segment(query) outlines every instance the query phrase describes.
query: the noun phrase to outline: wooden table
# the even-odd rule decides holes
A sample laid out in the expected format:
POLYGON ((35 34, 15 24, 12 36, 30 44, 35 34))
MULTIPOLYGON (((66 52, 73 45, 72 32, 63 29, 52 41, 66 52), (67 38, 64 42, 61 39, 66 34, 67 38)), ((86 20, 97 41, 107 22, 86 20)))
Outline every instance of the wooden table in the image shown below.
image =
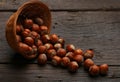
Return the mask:
POLYGON ((80 48, 84 50, 90 49, 94 49, 95 53, 95 55, 93 59, 97 65, 104 64, 102 63, 107 63, 109 66, 109 72, 107 76, 90 77, 86 71, 84 71, 83 66, 80 67, 77 73, 72 74, 67 71, 67 69, 64 69, 60 67, 54 67, 48 63, 48 64, 42 67, 37 64, 36 60, 34 61, 28 61, 24 59, 13 51, 9 46, 6 40, 5 36, 5 32, 6 22, 11 15, 16 11, 19 6, 29 0, 0 0, 0 82, 120 82, 120 0, 67 0, 41 0, 51 9, 52 17, 52 26, 51 33, 55 33, 64 38, 65 38, 66 44, 70 43, 75 44, 76 48, 80 48))

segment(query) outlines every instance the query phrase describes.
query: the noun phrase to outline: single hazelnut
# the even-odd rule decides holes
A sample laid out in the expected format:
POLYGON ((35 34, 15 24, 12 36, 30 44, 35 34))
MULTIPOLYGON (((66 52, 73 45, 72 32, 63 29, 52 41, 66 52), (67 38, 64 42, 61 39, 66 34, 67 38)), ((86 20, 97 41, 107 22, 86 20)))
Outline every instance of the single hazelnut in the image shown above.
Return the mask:
POLYGON ((70 62, 70 59, 67 57, 63 57, 61 60, 61 66, 65 67, 69 67, 68 66, 70 62))
POLYGON ((34 22, 40 26, 43 24, 43 20, 41 18, 37 17, 38 18, 35 18, 34 22))
POLYGON ((65 56, 68 57, 72 62, 74 54, 73 52, 72 52, 67 52, 65 56))
POLYGON ((42 34, 41 39, 44 44, 46 43, 49 43, 50 41, 50 36, 47 34, 43 35, 42 34))
POLYGON ((45 47, 47 46, 42 45, 38 47, 38 53, 41 54, 46 53, 47 48, 45 47))
POLYGON ((68 67, 70 72, 76 72, 78 70, 79 66, 77 62, 76 61, 72 61, 70 62, 68 67))
POLYGON ((80 49, 75 49, 74 52, 75 55, 83 55, 83 51, 80 49))
POLYGON ((58 44, 59 42, 64 48, 65 40, 63 38, 59 38, 58 40, 58 44))
POLYGON ((23 31, 23 29, 22 25, 16 25, 16 33, 19 34, 23 31))
POLYGON ((46 26, 42 26, 44 25, 40 26, 40 30, 39 31, 41 35, 48 34, 48 27, 46 26))
POLYGON ((52 34, 51 33, 50 38, 51 43, 55 44, 56 43, 57 43, 59 38, 58 37, 56 34, 52 34))
POLYGON ((37 61, 38 61, 38 64, 43 65, 45 65, 47 62, 47 58, 46 54, 39 54, 37 61))
POLYGON ((91 65, 89 69, 89 73, 91 76, 95 76, 99 75, 99 70, 100 72, 99 67, 100 66, 94 65, 92 67, 91 65))
POLYGON ((28 29, 24 29, 25 30, 21 33, 22 37, 25 37, 23 38, 30 36, 30 32, 32 32, 28 29))
POLYGON ((39 25, 35 24, 34 25, 33 23, 32 28, 31 30, 37 32, 39 32, 39 25))
POLYGON ((54 56, 52 59, 52 64, 55 66, 57 66, 61 64, 61 57, 57 56, 54 56))
POLYGON ((54 43, 54 47, 57 51, 59 48, 62 48, 62 45, 60 43, 56 43, 55 45, 54 43))
POLYGON ((26 45, 32 46, 34 43, 34 41, 32 37, 27 37, 24 39, 24 43, 28 44, 26 45))
POLYGON ((43 45, 47 47, 47 50, 52 49, 54 48, 52 44, 48 43, 47 43, 43 45))
POLYGON ((17 42, 21 42, 22 40, 20 35, 16 35, 16 38, 17 42))
POLYGON ((83 55, 85 59, 90 58, 92 59, 94 55, 94 54, 93 50, 90 49, 86 51, 83 55))
POLYGON ((38 47, 44 44, 42 42, 39 38, 38 40, 35 40, 35 45, 38 47))
POLYGON ((37 46, 33 45, 32 46, 33 54, 37 54, 38 48, 37 50, 37 46))
POLYGON ((80 65, 81 65, 84 59, 82 55, 75 55, 73 58, 74 62, 75 61, 80 65))
POLYGON ((87 71, 90 67, 90 66, 94 65, 94 63, 92 59, 86 59, 84 62, 84 67, 87 71))
POLYGON ((31 28, 33 24, 33 23, 32 19, 26 19, 24 22, 24 27, 27 28, 31 28))
POLYGON ((75 50, 75 46, 72 44, 68 44, 66 47, 67 52, 73 52, 75 50))
POLYGON ((62 48, 59 48, 57 51, 57 55, 60 57, 64 57, 66 54, 66 50, 62 48))
POLYGON ((50 61, 57 53, 55 49, 50 49, 48 50, 47 51, 47 56, 50 61))
POLYGON ((103 64, 99 66, 100 70, 100 74, 103 75, 107 75, 108 71, 108 65, 107 64, 103 64))
POLYGON ((40 37, 40 36, 37 32, 33 31, 31 31, 30 35, 35 41, 35 39, 39 39, 40 37))

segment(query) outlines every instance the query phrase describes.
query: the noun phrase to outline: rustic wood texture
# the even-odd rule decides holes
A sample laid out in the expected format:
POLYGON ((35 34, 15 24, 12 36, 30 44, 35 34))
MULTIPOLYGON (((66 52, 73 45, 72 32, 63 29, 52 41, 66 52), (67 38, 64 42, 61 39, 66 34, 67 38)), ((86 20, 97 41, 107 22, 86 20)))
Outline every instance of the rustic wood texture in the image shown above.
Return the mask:
POLYGON ((51 33, 55 33, 64 38, 67 44, 71 43, 75 45, 77 47, 75 48, 80 48, 84 50, 88 49, 92 49, 95 51, 95 55, 93 59, 97 65, 99 65, 103 63, 107 63, 110 66, 108 75, 106 76, 90 77, 86 71, 84 71, 83 66, 80 67, 77 73, 73 74, 69 73, 67 70, 60 67, 53 67, 50 63, 50 62, 45 66, 38 66, 36 60, 32 60, 30 61, 25 59, 10 48, 6 40, 5 36, 5 32, 6 22, 10 16, 14 13, 19 6, 29 0, 1 0, 0 3, 0 47, 0 78, 1 82, 9 82, 7 81, 16 82, 27 82, 25 81, 32 82, 84 82, 115 82, 113 81, 119 82, 120 80, 120 44, 120 9, 119 11, 120 6, 119 4, 120 0, 100 0, 98 3, 98 0, 45 0, 41 0, 45 3, 50 7, 52 15, 52 26, 51 33), (105 9, 110 11, 101 11, 105 9))
MULTIPOLYGON (((52 10, 58 10, 56 11, 61 10, 74 10, 72 11, 79 10, 84 10, 82 11, 87 10, 119 10, 120 8, 120 4, 119 6, 120 0, 98 0, 100 1, 96 0, 91 0, 93 1, 89 0, 40 0, 43 2, 48 5, 48 7, 52 10)), ((22 4, 27 1, 30 1, 28 0, 1 0, 0 5, 0 10, 15 10, 22 4)))

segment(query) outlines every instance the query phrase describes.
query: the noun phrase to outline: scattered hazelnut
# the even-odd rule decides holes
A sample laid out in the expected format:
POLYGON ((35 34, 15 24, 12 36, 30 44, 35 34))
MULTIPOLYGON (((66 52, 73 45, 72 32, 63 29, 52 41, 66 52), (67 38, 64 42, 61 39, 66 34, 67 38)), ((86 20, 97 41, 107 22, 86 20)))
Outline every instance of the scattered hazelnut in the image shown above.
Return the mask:
POLYGON ((46 43, 49 43, 50 41, 50 36, 47 34, 43 35, 42 34, 41 39, 44 44, 46 43))
POLYGON ((90 67, 90 66, 94 65, 94 63, 92 59, 86 59, 84 62, 84 67, 87 71, 90 67))
POLYGON ((45 47, 47 46, 42 45, 38 47, 38 53, 41 54, 46 53, 47 48, 45 47))
POLYGON ((59 38, 58 40, 58 44, 59 43, 64 47, 65 42, 63 38, 59 38))
POLYGON ((70 62, 68 67, 70 72, 76 72, 78 70, 79 66, 77 62, 76 61, 72 61, 70 62))
POLYGON ((55 49, 51 49, 47 50, 47 56, 50 61, 53 57, 53 55, 54 57, 57 53, 55 49))
POLYGON ((66 54, 66 50, 62 48, 59 48, 57 51, 57 55, 60 57, 64 57, 66 54))
POLYGON ((52 34, 51 33, 50 38, 51 43, 55 44, 56 43, 57 43, 59 38, 58 37, 56 34, 52 34))
POLYGON ((68 44, 66 47, 67 52, 73 52, 75 50, 75 46, 72 44, 68 44))
POLYGON ((83 51, 80 49, 75 49, 74 52, 75 55, 83 55, 83 51))
POLYGON ((54 47, 57 51, 59 48, 62 48, 62 45, 60 43, 56 43, 55 45, 54 43, 54 47))
POLYGON ((71 60, 67 57, 63 57, 61 60, 61 64, 63 67, 67 67, 69 65, 70 61, 71 60))
POLYGON ((54 48, 52 44, 48 43, 47 43, 43 45, 47 47, 47 50, 52 49, 54 48))
POLYGON ((99 75, 99 70, 100 72, 99 67, 100 66, 94 65, 92 67, 91 65, 89 69, 89 73, 91 76, 95 76, 99 75))
POLYGON ((67 52, 65 56, 68 57, 72 62, 74 54, 73 52, 72 52, 67 52))
POLYGON ((40 26, 40 30, 39 30, 41 35, 48 34, 48 27, 46 26, 40 26))
POLYGON ((94 55, 93 50, 90 49, 86 51, 83 55, 85 59, 89 58, 93 58, 94 55))
POLYGON ((81 55, 75 55, 73 58, 74 62, 75 60, 80 66, 82 64, 83 60, 83 56, 81 55))
POLYGON ((43 65, 45 65, 47 62, 47 58, 46 54, 39 54, 37 61, 38 61, 38 64, 43 65))
POLYGON ((58 56, 54 56, 52 59, 52 64, 55 66, 57 66, 61 64, 61 58, 58 56))
POLYGON ((103 75, 107 75, 108 71, 108 65, 107 64, 103 64, 99 66, 100 70, 100 74, 103 75))

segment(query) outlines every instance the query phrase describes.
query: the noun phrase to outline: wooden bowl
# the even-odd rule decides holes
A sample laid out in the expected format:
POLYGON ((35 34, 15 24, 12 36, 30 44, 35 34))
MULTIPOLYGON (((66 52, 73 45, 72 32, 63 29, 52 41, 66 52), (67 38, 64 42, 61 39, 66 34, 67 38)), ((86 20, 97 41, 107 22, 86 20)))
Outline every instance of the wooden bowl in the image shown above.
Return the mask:
MULTIPOLYGON (((19 47, 16 37, 16 27, 18 20, 19 19, 23 17, 34 18, 34 17, 38 17, 43 18, 41 19, 45 22, 44 23, 43 25, 47 26, 49 30, 50 33, 51 21, 51 14, 49 8, 43 3, 37 0, 32 0, 34 1, 29 1, 20 6, 16 12, 12 15, 10 17, 8 20, 6 26, 7 24, 6 29, 6 38, 8 42, 8 44, 9 44, 11 48, 17 52, 18 52, 24 56, 25 55, 21 52, 19 52, 19 47)), ((30 56, 32 57, 28 57, 28 59, 34 58, 34 56, 30 56)))

